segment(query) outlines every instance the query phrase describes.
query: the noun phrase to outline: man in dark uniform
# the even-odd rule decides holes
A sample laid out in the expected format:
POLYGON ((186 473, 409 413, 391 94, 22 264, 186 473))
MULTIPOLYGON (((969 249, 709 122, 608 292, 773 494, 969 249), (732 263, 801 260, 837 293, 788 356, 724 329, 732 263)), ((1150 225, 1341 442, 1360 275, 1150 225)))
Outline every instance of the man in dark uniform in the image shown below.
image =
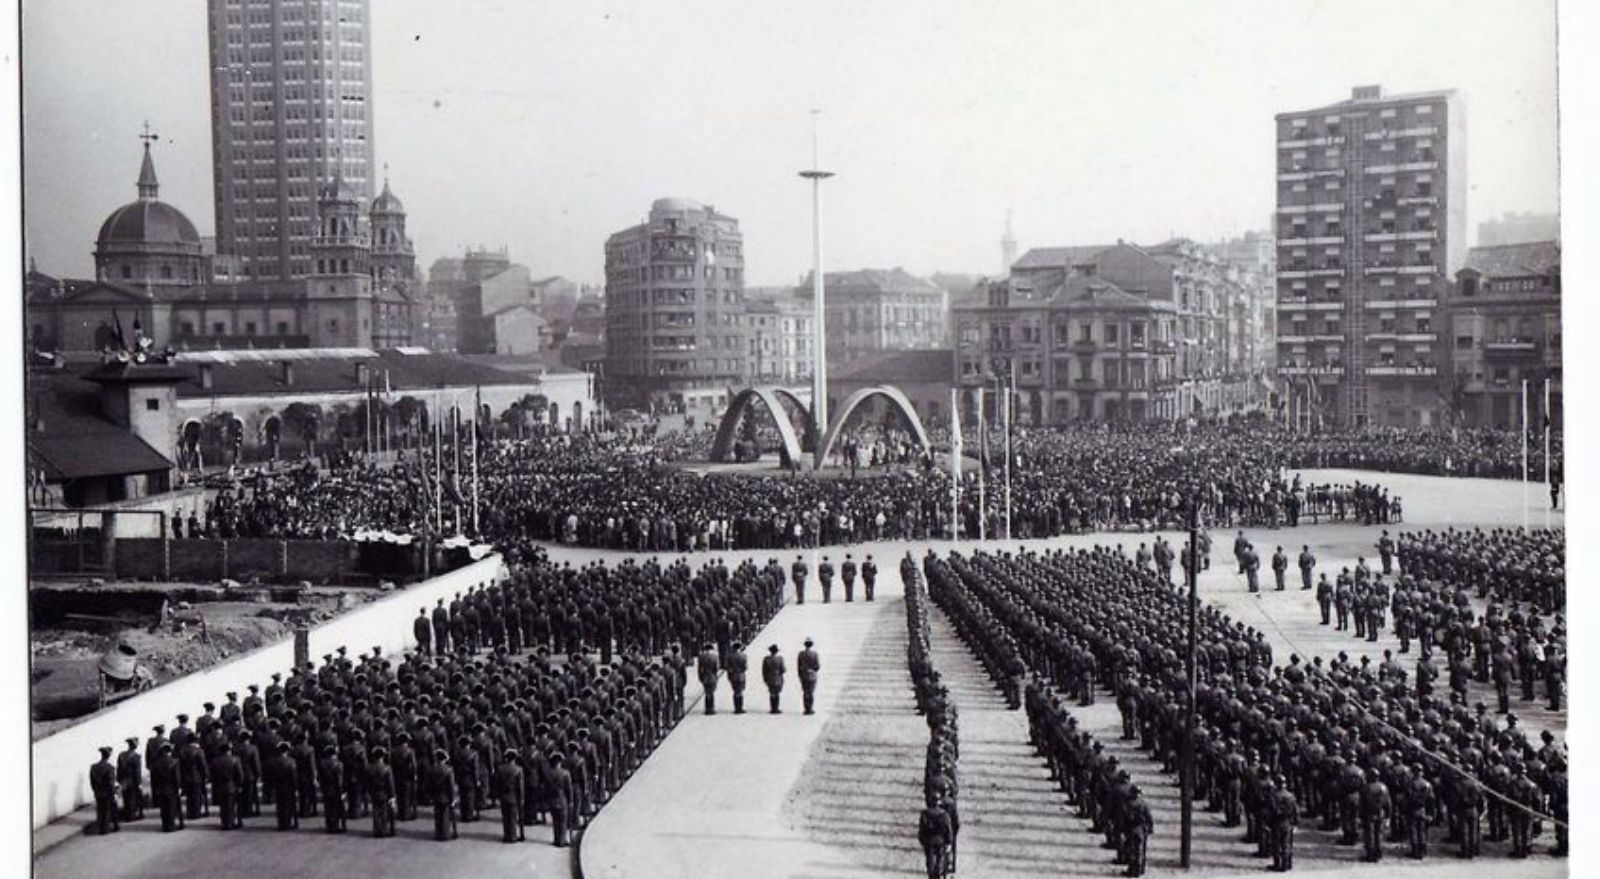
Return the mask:
POLYGON ((1290 871, 1293 867, 1294 832, 1299 820, 1298 801, 1288 789, 1281 774, 1274 779, 1267 811, 1271 821, 1271 834, 1273 869, 1280 872, 1290 871))
POLYGON ((117 802, 119 787, 116 767, 110 760, 115 749, 108 746, 99 748, 100 760, 92 765, 89 774, 90 785, 94 798, 96 810, 96 826, 98 834, 105 835, 120 830, 117 802))
POLYGON ((396 794, 394 774, 387 760, 387 749, 380 745, 373 748, 368 769, 366 790, 370 800, 374 839, 395 836, 395 818, 396 794))
POLYGON ((809 571, 808 567, 801 556, 797 555, 795 561, 791 567, 791 575, 795 590, 797 604, 804 604, 806 587, 809 571))
POLYGON ((1535 782, 1527 776, 1525 766, 1519 761, 1513 769, 1513 776, 1506 795, 1517 805, 1508 806, 1513 849, 1511 854, 1513 858, 1524 858, 1531 854, 1531 831, 1533 820, 1532 811, 1542 811, 1542 794, 1535 782))
POLYGON ((210 779, 213 799, 219 808, 222 830, 232 830, 243 826, 240 810, 241 790, 244 778, 243 768, 237 756, 233 754, 231 742, 223 741, 219 747, 219 753, 210 762, 210 779))
POLYGON ((1369 767, 1365 773, 1366 781, 1361 793, 1362 836, 1364 845, 1364 859, 1369 862, 1379 862, 1382 856, 1383 828, 1389 820, 1393 802, 1388 788, 1378 776, 1376 769, 1369 767))
POLYGON ((1405 798, 1405 805, 1407 812, 1407 833, 1410 845, 1409 853, 1411 858, 1420 859, 1425 856, 1427 845, 1427 828, 1432 815, 1436 808, 1435 793, 1432 784, 1427 780, 1420 763, 1412 766, 1410 785, 1405 798))
POLYGON ((522 841, 525 837, 521 815, 525 782, 519 754, 514 749, 507 749, 502 758, 502 763, 495 773, 493 787, 500 806, 504 842, 510 843, 522 841))
POLYGON ((874 601, 876 579, 878 570, 872 557, 869 553, 861 565, 861 572, 864 588, 864 595, 865 601, 870 602, 874 601))
POLYGON ((209 768, 205 753, 191 731, 180 725, 174 732, 175 739, 179 731, 190 732, 178 753, 187 818, 192 820, 209 816, 209 803, 207 799, 207 790, 209 783, 209 768))
POLYGON ((417 817, 418 799, 418 770, 417 755, 411 744, 411 737, 409 732, 403 730, 394 738, 394 751, 391 763, 395 778, 396 820, 403 821, 413 820, 417 817))
POLYGON ((1321 625, 1329 625, 1331 620, 1331 613, 1334 597, 1334 589, 1332 584, 1328 581, 1326 573, 1323 573, 1319 579, 1316 588, 1316 599, 1320 609, 1321 617, 1321 625))
POLYGON ((434 646, 440 656, 449 655, 451 650, 450 627, 450 611, 445 607, 444 599, 440 598, 431 614, 432 628, 436 643, 434 646))
POLYGON ((345 788, 345 769, 335 746, 328 745, 318 766, 318 784, 323 794, 323 809, 326 831, 330 833, 342 833, 346 831, 345 805, 343 800, 345 788))
POLYGON ((1282 546, 1277 546, 1271 561, 1271 566, 1274 574, 1276 591, 1286 591, 1286 573, 1288 565, 1287 557, 1282 546))
POLYGON ((317 787, 317 761, 316 752, 309 733, 304 731, 299 734, 299 741, 292 747, 292 753, 296 766, 296 773, 298 781, 298 793, 297 816, 302 817, 310 817, 318 814, 317 787))
MULTIPOLYGON (((1316 563, 1316 559, 1309 549, 1309 545, 1303 545, 1302 550, 1298 558, 1298 564, 1302 577, 1302 590, 1311 590, 1313 586, 1313 573, 1316 563)), ((1324 619, 1326 623, 1326 613, 1324 619)))
POLYGON ((123 804, 121 820, 130 822, 140 820, 144 817, 143 768, 143 761, 139 751, 137 737, 126 738, 128 748, 118 756, 117 767, 117 778, 122 790, 123 804))
POLYGON ((566 770, 564 756, 557 753, 552 755, 547 794, 550 809, 553 835, 553 844, 557 847, 565 847, 569 844, 567 838, 568 828, 572 818, 573 784, 571 774, 566 770))
POLYGON ((171 832, 183 828, 185 823, 181 803, 182 782, 180 765, 171 742, 163 742, 150 762, 152 795, 161 817, 163 832, 171 832))
POLYGON ((1129 787, 1129 799, 1122 808, 1124 858, 1127 863, 1126 875, 1132 877, 1142 876, 1146 870, 1148 838, 1153 831, 1153 818, 1147 802, 1143 799, 1138 785, 1129 787))
POLYGON ((858 567, 851 554, 847 553, 844 561, 841 566, 840 571, 844 587, 846 602, 853 602, 854 588, 858 567))
POLYGON ((786 673, 786 665, 778 644, 771 644, 767 656, 763 658, 762 667, 762 675, 769 694, 769 713, 774 714, 781 713, 780 698, 785 681, 786 673))
POLYGON ((711 642, 706 642, 696 660, 697 670, 697 676, 704 690, 704 714, 709 715, 715 715, 715 695, 720 668, 717 654, 711 642))
POLYGON ((834 572, 834 568, 828 556, 824 555, 818 567, 819 580, 824 603, 830 603, 834 572))
POLYGON ((260 791, 261 763, 259 751, 255 743, 253 733, 248 729, 241 729, 237 735, 237 742, 234 749, 242 771, 238 794, 240 817, 259 817, 261 800, 260 791))
POLYGON ((946 855, 950 843, 951 833, 948 813, 937 805, 930 803, 923 810, 919 818, 918 839, 924 851, 926 869, 929 879, 941 879, 949 873, 946 862, 946 855))
POLYGON ((735 641, 728 656, 727 665, 727 675, 732 692, 732 696, 735 714, 744 714, 744 693, 747 681, 748 661, 742 642, 735 641))
POLYGON ((813 714, 814 694, 820 669, 820 659, 814 648, 814 642, 810 637, 804 640, 804 648, 800 653, 797 660, 797 669, 802 688, 803 696, 804 714, 809 715, 813 714))
POLYGON ((455 809, 457 794, 454 774, 450 763, 449 752, 443 746, 435 751, 428 782, 428 788, 433 806, 435 829, 435 840, 440 841, 452 840, 458 837, 455 809))
POLYGON ((1382 573, 1386 576, 1392 574, 1392 565, 1395 553, 1395 542, 1387 530, 1383 530, 1377 545, 1380 556, 1382 573))
POLYGON ((276 753, 270 757, 264 767, 267 784, 273 792, 278 830, 293 830, 299 827, 298 805, 297 801, 299 781, 298 776, 298 767, 292 754, 289 742, 281 741, 277 744, 276 753))
POLYGON ((414 634, 418 643, 417 652, 424 656, 432 656, 432 629, 425 606, 419 610, 419 614, 413 623, 414 634))

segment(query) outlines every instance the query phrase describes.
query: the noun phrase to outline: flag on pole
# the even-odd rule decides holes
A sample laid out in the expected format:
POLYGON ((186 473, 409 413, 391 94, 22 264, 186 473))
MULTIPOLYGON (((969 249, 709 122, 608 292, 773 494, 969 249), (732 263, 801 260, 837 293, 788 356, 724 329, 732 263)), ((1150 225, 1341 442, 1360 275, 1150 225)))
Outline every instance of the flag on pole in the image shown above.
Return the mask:
POLYGON ((957 389, 951 388, 951 455, 952 505, 951 536, 953 540, 959 538, 959 508, 963 449, 960 412, 957 389))

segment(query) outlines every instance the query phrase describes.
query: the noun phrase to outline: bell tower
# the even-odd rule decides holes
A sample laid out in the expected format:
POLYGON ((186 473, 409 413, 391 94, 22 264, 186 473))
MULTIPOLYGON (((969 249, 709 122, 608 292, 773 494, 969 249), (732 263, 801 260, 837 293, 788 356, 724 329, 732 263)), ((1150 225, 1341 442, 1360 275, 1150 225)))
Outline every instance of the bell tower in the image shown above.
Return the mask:
POLYGON ((373 294, 370 245, 363 222, 361 201, 337 170, 330 182, 319 194, 317 231, 310 244, 311 272, 306 278, 308 310, 308 333, 313 347, 370 347, 372 343, 372 302, 373 294))

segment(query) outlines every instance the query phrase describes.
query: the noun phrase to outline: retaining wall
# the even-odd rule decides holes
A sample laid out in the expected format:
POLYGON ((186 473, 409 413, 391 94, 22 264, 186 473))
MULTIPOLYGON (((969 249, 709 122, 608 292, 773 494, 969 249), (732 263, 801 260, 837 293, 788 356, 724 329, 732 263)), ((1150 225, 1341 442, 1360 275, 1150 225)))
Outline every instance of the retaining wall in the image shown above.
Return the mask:
MULTIPOLYGON (((87 717, 80 722, 33 743, 32 827, 39 828, 92 801, 87 772, 102 745, 124 750, 128 736, 139 736, 141 751, 155 724, 164 722, 170 732, 180 711, 198 718, 203 701, 221 702, 226 691, 243 692, 250 683, 267 685, 273 672, 287 673, 293 663, 293 636, 223 663, 170 682, 87 717)), ((413 645, 411 621, 421 607, 433 608, 435 601, 476 585, 488 585, 502 576, 502 557, 493 555, 465 567, 411 586, 342 615, 309 632, 310 650, 314 661, 344 645, 355 655, 377 646, 394 655, 413 645)))

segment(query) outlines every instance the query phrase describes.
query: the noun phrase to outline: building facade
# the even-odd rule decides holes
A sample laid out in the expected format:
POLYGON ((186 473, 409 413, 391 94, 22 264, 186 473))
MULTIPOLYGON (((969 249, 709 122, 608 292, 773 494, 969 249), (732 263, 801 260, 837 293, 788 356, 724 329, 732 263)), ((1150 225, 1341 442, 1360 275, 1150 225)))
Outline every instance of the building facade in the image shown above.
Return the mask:
POLYGON ((606 242, 605 341, 605 391, 608 407, 691 409, 726 405, 728 394, 746 380, 748 343, 745 337, 742 237, 736 219, 690 199, 666 198, 655 201, 645 222, 613 234, 606 242))
POLYGON ((1357 87, 1349 100, 1309 110, 1277 114, 1276 272, 1278 370, 1290 417, 1299 425, 1425 425, 1437 423, 1445 404, 1439 381, 1442 352, 1436 323, 1440 300, 1465 254, 1465 124, 1463 103, 1452 90, 1385 97, 1378 86, 1357 87))
MULTIPOLYGON (((1014 422, 1028 426, 1079 421, 1139 421, 1174 418, 1180 412, 1177 375, 1179 314, 1171 301, 1129 291, 1082 265, 1048 272, 1040 268, 987 283, 986 302, 955 306, 951 319, 955 333, 954 370, 964 421, 976 417, 976 390, 985 387, 992 393, 1005 385, 1016 389, 1014 422)), ((994 418, 998 409, 986 404, 987 417, 994 418)))
POLYGON ((316 235, 307 243, 312 266, 304 277, 296 279, 217 279, 206 276, 203 246, 195 228, 180 210, 159 200, 159 184, 147 141, 137 185, 139 199, 114 210, 101 225, 95 246, 95 279, 57 279, 33 270, 24 282, 30 345, 44 351, 103 351, 138 334, 150 339, 157 349, 194 350, 252 348, 409 346, 414 332, 414 266, 404 210, 386 184, 384 194, 367 207, 336 175, 318 194, 316 235), (373 246, 374 229, 383 245, 373 246))
MULTIPOLYGON (((874 359, 885 352, 937 348, 948 344, 948 295, 944 289, 931 282, 911 275, 899 267, 887 270, 870 269, 825 273, 826 356, 830 367, 842 368, 859 360, 874 359)), ((796 299, 810 306, 813 297, 809 273, 793 293, 796 299)))
POLYGON ((1562 413, 1562 339, 1560 246, 1554 241, 1471 248, 1449 291, 1447 331, 1450 336, 1446 393, 1460 425, 1471 427, 1517 428, 1522 422, 1522 382, 1528 382, 1528 424, 1539 425, 1546 412, 1544 382, 1549 381, 1551 422, 1559 429, 1562 413))
POLYGON ((370 0, 208 0, 215 213, 218 252, 236 257, 247 279, 294 279, 311 274, 314 262, 311 242, 317 235, 319 193, 337 176, 363 203, 373 197, 375 175, 370 15, 370 0))

